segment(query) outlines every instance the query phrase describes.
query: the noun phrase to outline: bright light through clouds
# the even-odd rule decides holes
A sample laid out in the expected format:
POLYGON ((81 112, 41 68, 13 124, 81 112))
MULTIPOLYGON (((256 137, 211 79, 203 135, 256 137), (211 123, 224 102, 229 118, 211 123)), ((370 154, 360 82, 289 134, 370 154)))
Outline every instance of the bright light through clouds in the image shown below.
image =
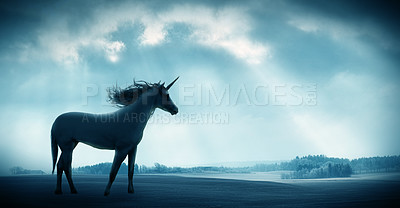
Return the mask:
MULTIPOLYGON (((137 163, 149 165, 158 162, 171 166, 178 165, 218 164, 223 162, 240 161, 284 160, 310 154, 325 154, 329 156, 350 158, 399 154, 399 93, 399 31, 390 7, 368 1, 360 8, 357 1, 323 1, 327 7, 309 2, 287 1, 188 1, 133 2, 129 1, 104 1, 93 4, 88 1, 61 1, 50 4, 34 1, 21 5, 11 3, 0 6, 2 34, 0 41, 1 113, 6 116, 0 123, 4 127, 0 133, 0 156, 6 155, 0 161, 0 174, 7 173, 9 166, 18 165, 28 168, 50 171, 51 161, 49 132, 53 121, 59 114, 69 111, 101 113, 117 110, 107 103, 106 88, 116 83, 123 88, 131 83, 133 79, 168 83, 178 76, 181 77, 170 91, 170 95, 179 108, 179 114, 174 117, 158 109, 154 115, 187 121, 182 123, 150 122, 138 151, 137 163), (192 115, 195 122, 202 115, 228 115, 228 123, 204 123, 188 122, 192 115), (30 145, 25 152, 21 144, 30 145)), ((112 152, 102 151, 80 144, 74 153, 74 166, 112 161, 112 152)))
POLYGON ((115 41, 110 43, 108 42, 104 42, 106 54, 111 62, 117 62, 119 58, 118 55, 118 53, 122 51, 125 47, 125 44, 123 42, 119 41, 115 41))
POLYGON ((139 5, 141 12, 136 12, 138 9, 136 4, 125 4, 122 6, 112 6, 103 11, 94 13, 92 18, 101 20, 107 17, 105 21, 98 21, 94 24, 78 29, 79 36, 71 32, 64 21, 55 23, 61 25, 56 28, 53 27, 54 22, 46 28, 46 32, 39 35, 40 43, 44 48, 48 49, 49 55, 56 61, 62 63, 78 63, 80 60, 80 51, 89 48, 98 48, 100 53, 105 53, 107 58, 112 62, 118 61, 118 55, 122 49, 133 46, 128 46, 120 40, 113 40, 113 34, 127 25, 140 24, 143 28, 140 35, 136 37, 131 34, 132 39, 136 38, 143 47, 150 47, 166 43, 169 28, 178 23, 183 24, 190 28, 190 33, 186 34, 193 43, 212 48, 222 49, 230 53, 236 58, 244 60, 251 64, 258 64, 271 54, 266 42, 260 42, 250 39, 249 34, 253 28, 252 28, 249 15, 244 10, 239 7, 230 7, 216 8, 205 6, 188 5, 180 6, 175 6, 170 9, 157 14, 149 8, 143 5, 139 5), (97 28, 106 28, 101 30, 97 28))

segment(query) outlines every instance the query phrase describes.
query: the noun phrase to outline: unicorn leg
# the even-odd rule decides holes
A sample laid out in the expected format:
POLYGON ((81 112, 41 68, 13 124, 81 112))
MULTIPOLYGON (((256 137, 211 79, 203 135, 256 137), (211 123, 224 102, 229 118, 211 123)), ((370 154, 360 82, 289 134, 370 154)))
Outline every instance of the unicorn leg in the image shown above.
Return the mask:
POLYGON ((72 151, 67 151, 69 152, 66 152, 64 160, 65 161, 64 166, 64 171, 70 187, 71 193, 76 194, 77 192, 77 191, 73 183, 71 175, 71 169, 72 155, 72 151))
POLYGON ((115 179, 117 173, 119 169, 121 164, 125 158, 127 154, 126 153, 122 153, 116 150, 115 153, 114 159, 110 173, 109 180, 109 181, 106 187, 104 194, 104 196, 108 196, 110 193, 110 189, 112 184, 115 179))
POLYGON ((62 194, 62 190, 61 186, 62 182, 63 164, 63 153, 61 153, 60 158, 57 164, 57 181, 56 190, 53 192, 56 194, 62 194))
POLYGON ((135 161, 137 146, 130 152, 129 151, 128 158, 128 193, 134 193, 133 183, 133 179, 134 171, 135 161))

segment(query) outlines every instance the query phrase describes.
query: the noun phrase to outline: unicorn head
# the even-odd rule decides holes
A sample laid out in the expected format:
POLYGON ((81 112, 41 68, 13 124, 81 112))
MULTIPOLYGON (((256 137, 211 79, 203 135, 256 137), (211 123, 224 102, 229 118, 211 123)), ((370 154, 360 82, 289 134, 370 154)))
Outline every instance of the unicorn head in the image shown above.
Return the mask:
POLYGON ((180 77, 178 77, 171 83, 165 87, 165 83, 160 84, 160 82, 156 83, 149 83, 145 81, 134 81, 134 84, 123 89, 117 86, 108 89, 108 93, 109 101, 114 104, 118 107, 122 108, 134 103, 143 95, 145 95, 142 100, 143 104, 148 105, 153 105, 154 109, 159 108, 170 113, 174 115, 178 113, 178 108, 171 99, 168 91, 171 87, 177 80, 180 77), (154 103, 148 103, 150 97, 154 97, 156 99, 153 99, 154 103))
POLYGON ((172 85, 176 82, 179 77, 179 75, 175 80, 166 87, 163 85, 166 83, 163 83, 158 86, 158 90, 159 96, 157 96, 157 97, 154 104, 156 108, 159 108, 170 113, 172 114, 170 115, 174 115, 178 113, 178 108, 171 99, 168 91, 172 85))

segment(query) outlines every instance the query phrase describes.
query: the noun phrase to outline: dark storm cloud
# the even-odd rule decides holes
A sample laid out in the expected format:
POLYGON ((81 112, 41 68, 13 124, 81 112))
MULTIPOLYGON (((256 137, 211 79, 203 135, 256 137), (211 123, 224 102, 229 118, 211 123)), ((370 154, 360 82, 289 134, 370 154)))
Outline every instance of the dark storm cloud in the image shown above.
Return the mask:
POLYGON ((379 30, 381 30, 382 37, 381 38, 386 39, 395 45, 391 49, 398 51, 399 42, 397 37, 400 35, 400 25, 398 25, 400 5, 398 1, 392 0, 383 1, 371 0, 362 1, 352 0, 324 1, 325 0, 302 0, 298 1, 288 1, 302 10, 306 15, 309 13, 330 18, 353 25, 355 27, 360 25, 369 24, 379 30))
POLYGON ((397 33, 399 32, 399 27, 398 23, 399 11, 400 7, 398 1, 392 0, 381 1, 373 0, 358 1, 356 0, 339 0, 335 1, 313 0, 302 0, 298 1, 290 1, 295 4, 296 4, 300 7, 311 10, 315 13, 322 15, 329 16, 346 21, 361 21, 365 20, 374 22, 378 24, 390 31, 397 33))
POLYGON ((1 29, 0 38, 0 51, 4 53, 13 49, 15 41, 30 42, 34 40, 32 39, 35 35, 36 30, 39 25, 42 18, 37 12, 39 8, 35 7, 38 5, 32 3, 32 1, 24 2, 11 1, 9 2, 2 2, 0 5, 0 25, 1 29))

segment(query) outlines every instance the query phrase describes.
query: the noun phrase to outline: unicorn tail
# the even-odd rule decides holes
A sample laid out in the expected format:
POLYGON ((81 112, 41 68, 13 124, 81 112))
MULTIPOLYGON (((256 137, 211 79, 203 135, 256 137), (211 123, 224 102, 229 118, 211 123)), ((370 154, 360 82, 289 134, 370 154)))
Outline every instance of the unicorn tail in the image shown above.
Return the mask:
POLYGON ((57 143, 53 134, 53 131, 51 131, 51 143, 52 155, 53 165, 52 174, 54 174, 54 171, 57 160, 58 152, 58 147, 57 143))

